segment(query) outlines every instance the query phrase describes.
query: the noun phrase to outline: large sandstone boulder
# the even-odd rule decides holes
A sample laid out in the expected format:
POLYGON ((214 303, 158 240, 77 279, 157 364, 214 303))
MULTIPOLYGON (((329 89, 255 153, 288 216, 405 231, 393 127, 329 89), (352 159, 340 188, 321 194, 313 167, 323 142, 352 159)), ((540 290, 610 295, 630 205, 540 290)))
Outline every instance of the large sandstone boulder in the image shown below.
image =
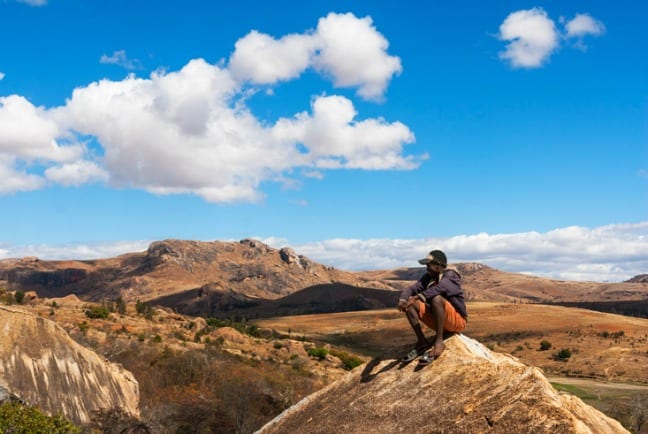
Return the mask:
POLYGON ((0 388, 28 404, 33 405, 50 414, 60 413, 77 424, 85 424, 91 421, 93 412, 119 410, 135 418, 139 418, 139 386, 134 376, 119 365, 111 363, 90 350, 83 347, 70 338, 63 328, 50 320, 39 317, 15 307, 0 306, 0 388))
POLYGON ((336 382, 297 403, 259 430, 261 434, 281 433, 419 433, 545 433, 549 434, 572 433, 627 433, 621 424, 582 402, 579 398, 556 391, 537 368, 526 366, 513 357, 492 352, 476 341, 461 335, 457 335, 447 340, 445 352, 429 366, 419 369, 416 362, 404 365, 398 360, 373 360, 364 369, 358 368, 336 382))

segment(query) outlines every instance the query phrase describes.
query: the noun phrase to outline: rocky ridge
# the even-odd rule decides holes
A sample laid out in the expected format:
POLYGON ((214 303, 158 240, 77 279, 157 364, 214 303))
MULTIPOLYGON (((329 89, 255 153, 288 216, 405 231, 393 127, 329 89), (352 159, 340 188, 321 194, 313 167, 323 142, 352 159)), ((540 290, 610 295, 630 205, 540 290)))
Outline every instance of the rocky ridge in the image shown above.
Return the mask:
POLYGON ((298 255, 291 248, 274 249, 256 240, 245 239, 238 242, 167 240, 151 243, 146 252, 132 253, 108 259, 79 261, 44 261, 33 257, 0 261, 0 288, 3 282, 9 290, 34 291, 41 297, 62 297, 73 293, 83 300, 96 301, 121 297, 128 301, 140 299, 144 301, 190 291, 214 292, 236 301, 238 294, 249 298, 276 299, 313 285, 336 282, 352 285, 391 289, 388 285, 370 281, 354 274, 317 263, 302 255, 298 255))
POLYGON ((415 433, 503 433, 522 432, 547 433, 627 433, 621 424, 584 403, 578 397, 556 392, 538 368, 526 366, 513 357, 493 352, 476 341, 461 335, 456 335, 446 341, 446 351, 429 366, 419 370, 416 363, 405 364, 393 359, 374 359, 361 370, 356 370, 296 404, 267 424, 258 433, 265 434, 292 432, 309 433, 327 433, 332 431, 350 433, 365 433, 370 426, 372 433, 410 432, 415 433))

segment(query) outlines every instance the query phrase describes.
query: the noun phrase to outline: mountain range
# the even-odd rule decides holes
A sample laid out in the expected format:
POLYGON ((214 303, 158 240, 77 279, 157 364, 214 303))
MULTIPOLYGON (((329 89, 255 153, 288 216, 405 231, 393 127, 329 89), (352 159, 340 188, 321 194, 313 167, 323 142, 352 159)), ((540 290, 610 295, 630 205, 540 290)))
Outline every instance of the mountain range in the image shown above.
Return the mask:
MULTIPOLYGON (((238 242, 168 240, 153 242, 145 252, 134 252, 112 258, 92 260, 47 261, 32 257, 0 260, 0 284, 13 291, 34 292, 40 297, 62 297, 73 294, 85 301, 113 300, 120 298, 126 301, 140 301, 172 308, 184 314, 219 317, 264 317, 282 315, 360 310, 394 306, 400 291, 425 273, 422 267, 354 272, 341 270, 315 262, 287 247, 275 249, 257 240, 245 239, 238 242)), ((450 264, 460 272, 467 301, 498 301, 520 303, 554 303, 567 304, 594 303, 612 309, 629 302, 630 310, 639 302, 648 299, 648 284, 639 276, 629 281, 616 283, 562 281, 498 270, 479 263, 450 264)))

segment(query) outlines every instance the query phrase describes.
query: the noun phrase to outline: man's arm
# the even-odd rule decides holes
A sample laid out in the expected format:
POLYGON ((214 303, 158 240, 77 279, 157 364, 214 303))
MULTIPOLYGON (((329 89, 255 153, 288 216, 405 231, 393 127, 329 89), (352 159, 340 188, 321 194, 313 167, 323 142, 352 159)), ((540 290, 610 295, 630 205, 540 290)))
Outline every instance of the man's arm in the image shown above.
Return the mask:
POLYGON ((410 298, 421 292, 425 287, 423 284, 423 277, 420 280, 404 289, 399 297, 398 309, 402 311, 406 310, 408 306, 408 302, 410 298))

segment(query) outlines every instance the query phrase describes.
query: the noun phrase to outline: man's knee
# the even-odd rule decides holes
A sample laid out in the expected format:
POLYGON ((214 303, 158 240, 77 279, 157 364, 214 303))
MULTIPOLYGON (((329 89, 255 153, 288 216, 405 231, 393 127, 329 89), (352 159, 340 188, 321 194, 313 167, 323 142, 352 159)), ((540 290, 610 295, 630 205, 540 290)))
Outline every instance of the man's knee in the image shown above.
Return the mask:
POLYGON ((407 310, 407 312, 415 316, 418 316, 420 311, 420 305, 421 301, 417 299, 418 300, 414 300, 407 310))
POLYGON ((445 308, 445 302, 444 298, 440 295, 435 295, 431 300, 431 302, 430 302, 433 307, 443 309, 445 308))

